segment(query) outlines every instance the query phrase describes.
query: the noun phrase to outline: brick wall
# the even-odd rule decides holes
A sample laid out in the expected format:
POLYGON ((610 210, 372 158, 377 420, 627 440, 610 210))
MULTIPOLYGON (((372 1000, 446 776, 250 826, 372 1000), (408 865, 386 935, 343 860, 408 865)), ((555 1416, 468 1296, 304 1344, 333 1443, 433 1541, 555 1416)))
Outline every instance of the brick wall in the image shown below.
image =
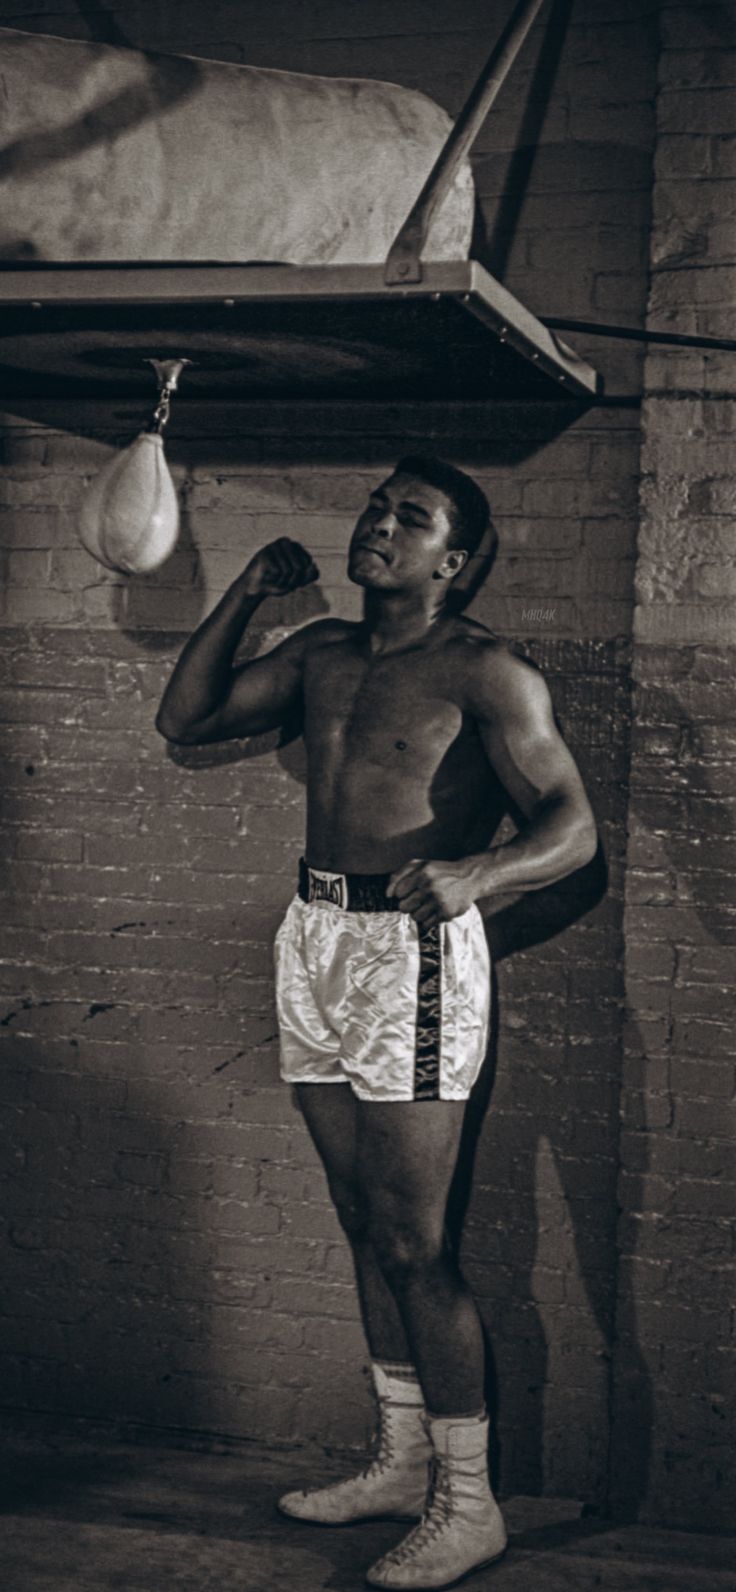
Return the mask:
MULTIPOLYGON (((360 442, 371 465, 278 464, 300 450, 319 454, 319 438, 261 435, 259 461, 240 460, 240 438, 182 405, 169 446, 186 505, 184 548, 158 576, 132 582, 105 573, 78 548, 75 509, 101 453, 92 410, 65 416, 68 433, 8 416, 4 494, 26 501, 3 515, 12 549, 2 706, 7 764, 3 1037, 13 1159, 6 1194, 13 1311, 4 1323, 6 1396, 16 1406, 269 1438, 360 1442, 371 1414, 349 1264, 305 1130, 277 1079, 269 944, 292 887, 303 822, 301 749, 274 749, 274 740, 171 754, 153 731, 154 708, 185 633, 236 572, 251 549, 285 529, 306 540, 329 575, 321 588, 275 609, 264 642, 328 604, 349 613, 356 593, 340 581, 345 539, 362 492, 420 431, 360 442)), ((604 1485, 612 1290, 623 842, 628 696, 626 639, 566 636, 527 634, 526 645, 546 671, 607 836, 613 885, 608 900, 551 944, 499 963, 501 1028, 496 1094, 478 1148, 465 1255, 492 1336, 498 1368, 504 1487, 600 1494, 604 1485), (579 1419, 573 1434, 565 1414, 574 1400, 579 1419)), ((512 603, 548 604, 556 550, 529 564, 528 597, 502 595, 504 582, 520 590, 512 548, 534 529, 520 498, 543 478, 538 456, 520 481, 518 466, 474 467, 491 492, 509 548, 481 611, 505 630, 512 603)), ((607 416, 597 417, 543 452, 577 492, 589 491, 592 455, 608 434, 607 416)), ((545 932, 544 912, 563 924, 580 908, 548 891, 525 926, 503 916, 490 927, 499 952, 545 932)), ((444 450, 460 460, 477 445, 458 429, 444 450)), ((585 598, 566 594, 559 610, 585 616, 585 598)), ((352 455, 351 438, 332 436, 333 449, 352 455)), ((626 427, 618 441, 624 459, 632 441, 626 427)))
MULTIPOLYGON (((626 1026, 620 1188, 620 1263, 613 1458, 614 1498, 620 1508, 642 1495, 649 1518, 687 1525, 732 1525, 734 1505, 731 1447, 734 1417, 733 1218, 735 1198, 733 1035, 736 973, 734 899, 734 617, 733 354, 651 350, 645 368, 640 529, 633 675, 635 684, 626 891, 626 1026)), ((649 323, 709 335, 732 335, 736 280, 736 191, 733 138, 721 137, 733 100, 736 6, 685 7, 662 6, 649 323)))
MULTIPOLYGON (((322 611, 355 612, 356 593, 343 580, 344 543, 365 490, 407 445, 423 439, 471 469, 490 492, 502 546, 490 587, 476 602, 478 617, 525 644, 549 677, 561 721, 589 785, 609 856, 609 895, 576 923, 593 892, 547 891, 489 926, 499 959, 500 1027, 494 1100, 478 1138, 464 1254, 495 1348, 503 1489, 568 1493, 601 1504, 607 1488, 613 1320, 618 1274, 616 1232, 631 624, 638 515, 640 355, 635 348, 576 340, 605 370, 610 399, 552 438, 538 411, 427 407, 322 412, 178 403, 168 448, 184 507, 181 548, 157 576, 132 581, 105 573, 79 547, 76 516, 87 479, 142 421, 135 405, 50 405, 42 396, 6 418, 2 510, 5 567, 3 737, 7 751, 3 1034, 9 1151, 4 1193, 13 1306, 2 1322, 4 1398, 12 1407, 275 1440, 361 1443, 372 1415, 348 1259, 302 1124, 277 1080, 269 943, 289 894, 301 839, 303 775, 300 748, 260 743, 171 754, 152 730, 155 705, 180 644, 258 544, 284 531, 308 543, 325 573, 320 587, 267 612, 259 643, 322 611)), ((644 317, 657 44, 649 8, 620 0, 545 10, 479 145, 475 164, 483 211, 477 250, 535 310, 596 319, 644 317)), ((450 12, 429 0, 402 6, 270 3, 138 7, 10 6, 2 0, 0 22, 133 43, 294 69, 385 76, 423 88, 456 111, 508 7, 464 0, 450 12)), ((651 1511, 667 1512, 664 1482, 651 1511)), ((653 731, 668 733, 653 701, 653 731)), ((637 1183, 626 1184, 638 1221, 637 1183)), ((634 1330, 621 1305, 620 1332, 634 1330)))

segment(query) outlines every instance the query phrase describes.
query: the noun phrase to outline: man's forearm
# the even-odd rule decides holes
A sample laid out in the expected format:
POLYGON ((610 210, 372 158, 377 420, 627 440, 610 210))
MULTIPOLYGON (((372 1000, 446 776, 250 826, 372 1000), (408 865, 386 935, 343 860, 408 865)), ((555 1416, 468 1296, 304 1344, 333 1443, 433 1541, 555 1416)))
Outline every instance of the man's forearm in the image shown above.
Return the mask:
POLYGON ((527 828, 502 845, 468 858, 476 888, 475 895, 508 894, 538 889, 562 879, 591 860, 597 850, 597 833, 591 813, 564 798, 549 802, 530 822, 527 828))
POLYGON ((217 709, 226 696, 231 683, 233 659, 249 621, 263 600, 261 596, 244 593, 241 582, 235 581, 210 615, 194 633, 182 651, 163 696, 156 720, 156 726, 163 735, 172 737, 184 733, 217 709))

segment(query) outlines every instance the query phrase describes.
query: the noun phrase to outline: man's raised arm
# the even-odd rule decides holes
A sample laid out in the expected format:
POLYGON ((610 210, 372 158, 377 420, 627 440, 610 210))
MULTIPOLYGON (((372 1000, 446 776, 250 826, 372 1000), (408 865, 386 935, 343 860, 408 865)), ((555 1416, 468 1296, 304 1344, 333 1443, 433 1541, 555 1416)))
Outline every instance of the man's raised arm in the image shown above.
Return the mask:
POLYGON ((318 579, 319 573, 308 552, 296 542, 282 537, 256 554, 213 611, 186 644, 169 681, 156 717, 156 728, 167 740, 180 744, 199 744, 263 733, 282 724, 299 700, 304 649, 303 631, 299 631, 264 656, 235 669, 232 662, 247 625, 265 597, 272 595, 282 596, 318 579))

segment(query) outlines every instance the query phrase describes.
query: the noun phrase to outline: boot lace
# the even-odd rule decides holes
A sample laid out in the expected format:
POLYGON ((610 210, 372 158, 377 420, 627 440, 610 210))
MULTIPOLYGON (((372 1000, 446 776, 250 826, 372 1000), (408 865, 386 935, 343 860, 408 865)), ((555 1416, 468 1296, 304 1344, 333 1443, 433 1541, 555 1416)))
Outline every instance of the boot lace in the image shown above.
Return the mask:
POLYGON ((431 1481, 426 1512, 418 1523, 403 1540, 387 1557, 393 1563, 398 1564, 412 1558, 440 1537, 450 1524, 452 1515, 452 1494, 449 1469, 440 1459, 434 1458, 431 1481))
POLYGON ((381 1416, 378 1431, 378 1446, 376 1452, 359 1474, 359 1479, 374 1479, 380 1476, 392 1463, 396 1457, 395 1452, 393 1427, 390 1404, 382 1398, 379 1402, 381 1410, 381 1416))

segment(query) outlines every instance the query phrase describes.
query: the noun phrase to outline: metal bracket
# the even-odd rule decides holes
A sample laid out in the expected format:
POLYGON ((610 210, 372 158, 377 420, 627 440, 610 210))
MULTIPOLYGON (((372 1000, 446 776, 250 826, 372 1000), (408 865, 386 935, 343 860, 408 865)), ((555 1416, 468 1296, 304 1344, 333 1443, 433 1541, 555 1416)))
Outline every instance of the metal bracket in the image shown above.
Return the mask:
POLYGON ((388 253, 384 275, 386 285, 405 285, 422 281, 421 254, 433 216, 450 188, 462 161, 469 152, 506 77, 542 5, 545 0, 518 0, 510 18, 444 144, 417 199, 411 209, 388 253))

